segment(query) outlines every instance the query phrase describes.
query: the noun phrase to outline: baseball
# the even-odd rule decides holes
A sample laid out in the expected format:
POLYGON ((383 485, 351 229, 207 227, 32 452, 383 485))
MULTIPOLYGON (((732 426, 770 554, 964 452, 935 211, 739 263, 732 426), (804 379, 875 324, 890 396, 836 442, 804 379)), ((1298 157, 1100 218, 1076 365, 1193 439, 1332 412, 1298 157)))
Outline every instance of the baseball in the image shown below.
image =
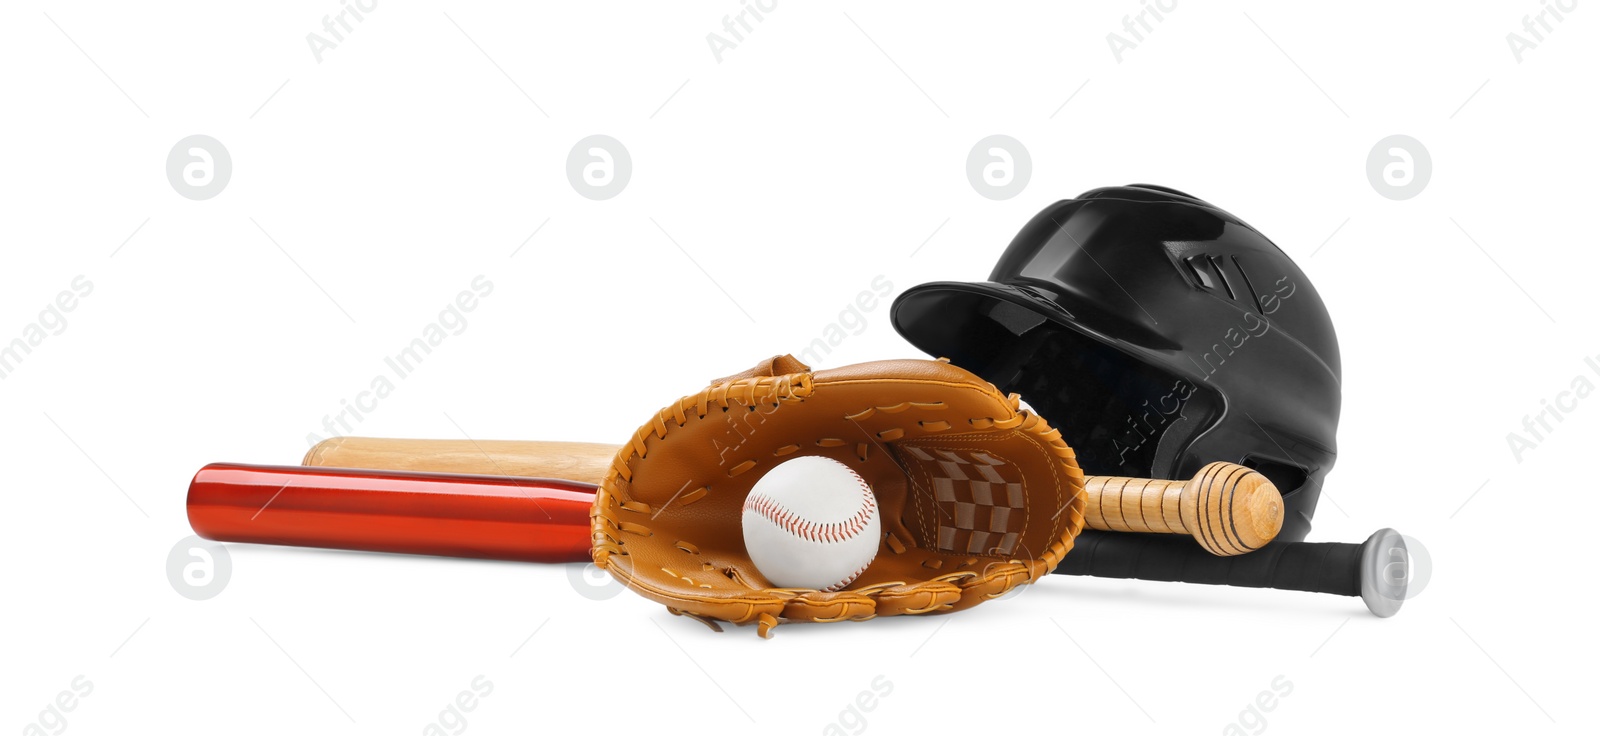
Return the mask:
POLYGON ((752 488, 744 503, 742 517, 743 535, 748 554, 762 575, 776 587, 839 591, 858 577, 875 557, 881 536, 878 506, 870 488, 863 478, 844 464, 826 457, 806 456, 785 461, 768 471, 752 488))

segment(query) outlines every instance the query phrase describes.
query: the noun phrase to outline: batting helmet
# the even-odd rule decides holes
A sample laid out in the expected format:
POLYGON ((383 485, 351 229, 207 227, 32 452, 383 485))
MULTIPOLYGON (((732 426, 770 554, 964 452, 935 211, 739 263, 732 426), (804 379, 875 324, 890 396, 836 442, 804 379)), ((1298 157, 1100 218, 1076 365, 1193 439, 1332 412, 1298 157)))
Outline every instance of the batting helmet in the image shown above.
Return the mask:
POLYGON ((1006 391, 1017 393, 1062 432, 1086 473, 1174 479, 1191 476, 1209 461, 1225 460, 1256 468, 1285 493, 1285 520, 1279 540, 1297 541, 1306 537, 1324 479, 1336 460, 1335 434, 1340 408, 1340 357, 1334 329, 1322 300, 1306 275, 1271 241, 1238 218, 1200 199, 1168 188, 1143 184, 1098 189, 1055 203, 1034 217, 1011 242, 986 282, 933 282, 909 289, 892 305, 892 324, 906 339, 927 353, 948 358, 1006 391))

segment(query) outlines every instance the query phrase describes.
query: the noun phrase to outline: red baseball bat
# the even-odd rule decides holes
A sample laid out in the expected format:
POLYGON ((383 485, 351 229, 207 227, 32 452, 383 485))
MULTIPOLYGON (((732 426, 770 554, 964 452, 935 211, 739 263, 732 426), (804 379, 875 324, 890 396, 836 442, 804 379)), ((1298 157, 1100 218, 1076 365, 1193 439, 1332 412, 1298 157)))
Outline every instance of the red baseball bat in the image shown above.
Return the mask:
POLYGON ((596 486, 567 480, 314 467, 211 464, 198 471, 190 485, 186 506, 190 524, 201 537, 212 540, 535 562, 577 562, 590 560, 589 514, 596 486))

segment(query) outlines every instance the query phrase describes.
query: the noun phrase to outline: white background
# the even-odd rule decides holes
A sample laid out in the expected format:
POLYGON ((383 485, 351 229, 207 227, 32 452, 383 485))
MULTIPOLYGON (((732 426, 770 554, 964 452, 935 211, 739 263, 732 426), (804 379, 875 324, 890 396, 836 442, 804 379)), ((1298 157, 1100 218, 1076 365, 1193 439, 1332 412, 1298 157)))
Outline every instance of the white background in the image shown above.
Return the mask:
MULTIPOLYGON (((1600 350, 1593 300, 1596 20, 1581 3, 1517 61, 1506 40, 1540 3, 1360 3, 1295 11, 1268 3, 1181 3, 1118 60, 1106 40, 1141 3, 1006 5, 780 3, 718 63, 706 40, 741 3, 595 3, 563 9, 381 2, 318 62, 307 44, 338 0, 235 9, 229 4, 8 3, 0 15, 4 131, 0 343, 19 337, 78 275, 94 284, 59 329, 0 380, 0 441, 7 473, 0 536, 5 588, 1 728, 23 732, 79 674, 94 686, 65 717, 67 733, 421 733, 480 674, 495 688, 466 718, 465 732, 886 732, 1045 730, 1146 733, 1426 731, 1579 731, 1595 723, 1584 669, 1597 652, 1590 611, 1593 458, 1600 399, 1583 400, 1518 462, 1506 438, 1567 388, 1600 350), (182 506, 188 478, 207 461, 294 464, 315 434, 481 273, 495 288, 454 334, 353 429, 363 435, 618 441, 662 403, 769 354, 803 349, 881 274, 898 292, 929 279, 981 280, 1016 229, 1041 207, 1090 188, 1133 182, 1163 183, 1215 202, 1272 236, 1318 284, 1340 331, 1345 375, 1340 451, 1311 539, 1355 542, 1388 525, 1425 542, 1435 564, 1430 585, 1394 619, 1374 619, 1352 598, 1055 576, 1020 596, 957 615, 780 628, 769 642, 744 627, 717 634, 627 592, 599 601, 579 594, 569 568, 232 545, 232 579, 215 599, 180 598, 164 576, 168 550, 190 533, 182 506), (1391 202, 1367 182, 1366 155, 1380 138, 1413 135, 1432 153, 1433 177, 1417 198, 1391 202), (213 200, 180 198, 164 174, 169 150, 189 134, 212 135, 232 154, 232 180, 213 200), (1015 199, 989 201, 966 180, 965 156, 981 137, 1014 136, 1031 152, 1033 178, 1015 199), (573 143, 600 132, 624 142, 635 171, 619 197, 582 199, 564 173, 573 143), (1240 715, 1281 674, 1294 688, 1271 712, 1240 715), (881 674, 893 690, 859 718, 846 710, 881 674)), ((919 355, 889 327, 887 299, 822 364, 919 355)))

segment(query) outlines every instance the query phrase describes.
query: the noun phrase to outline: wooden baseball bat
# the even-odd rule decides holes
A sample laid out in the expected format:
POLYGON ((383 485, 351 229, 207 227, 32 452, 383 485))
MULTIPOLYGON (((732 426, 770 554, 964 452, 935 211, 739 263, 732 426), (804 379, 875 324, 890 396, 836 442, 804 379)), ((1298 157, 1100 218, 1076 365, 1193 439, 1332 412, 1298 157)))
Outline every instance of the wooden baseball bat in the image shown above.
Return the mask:
MULTIPOLYGON (((1282 526, 1282 497, 1270 481, 1250 468, 1217 461, 1204 467, 1191 480, 1177 481, 1099 476, 1085 477, 1087 527, 1103 531, 1189 534, 1215 556, 1230 556, 1248 553, 1272 541, 1282 526)), ((306 454, 302 465, 314 466, 557 479, 598 484, 608 472, 619 446, 591 443, 515 441, 434 440, 340 437, 318 443, 306 454)))

